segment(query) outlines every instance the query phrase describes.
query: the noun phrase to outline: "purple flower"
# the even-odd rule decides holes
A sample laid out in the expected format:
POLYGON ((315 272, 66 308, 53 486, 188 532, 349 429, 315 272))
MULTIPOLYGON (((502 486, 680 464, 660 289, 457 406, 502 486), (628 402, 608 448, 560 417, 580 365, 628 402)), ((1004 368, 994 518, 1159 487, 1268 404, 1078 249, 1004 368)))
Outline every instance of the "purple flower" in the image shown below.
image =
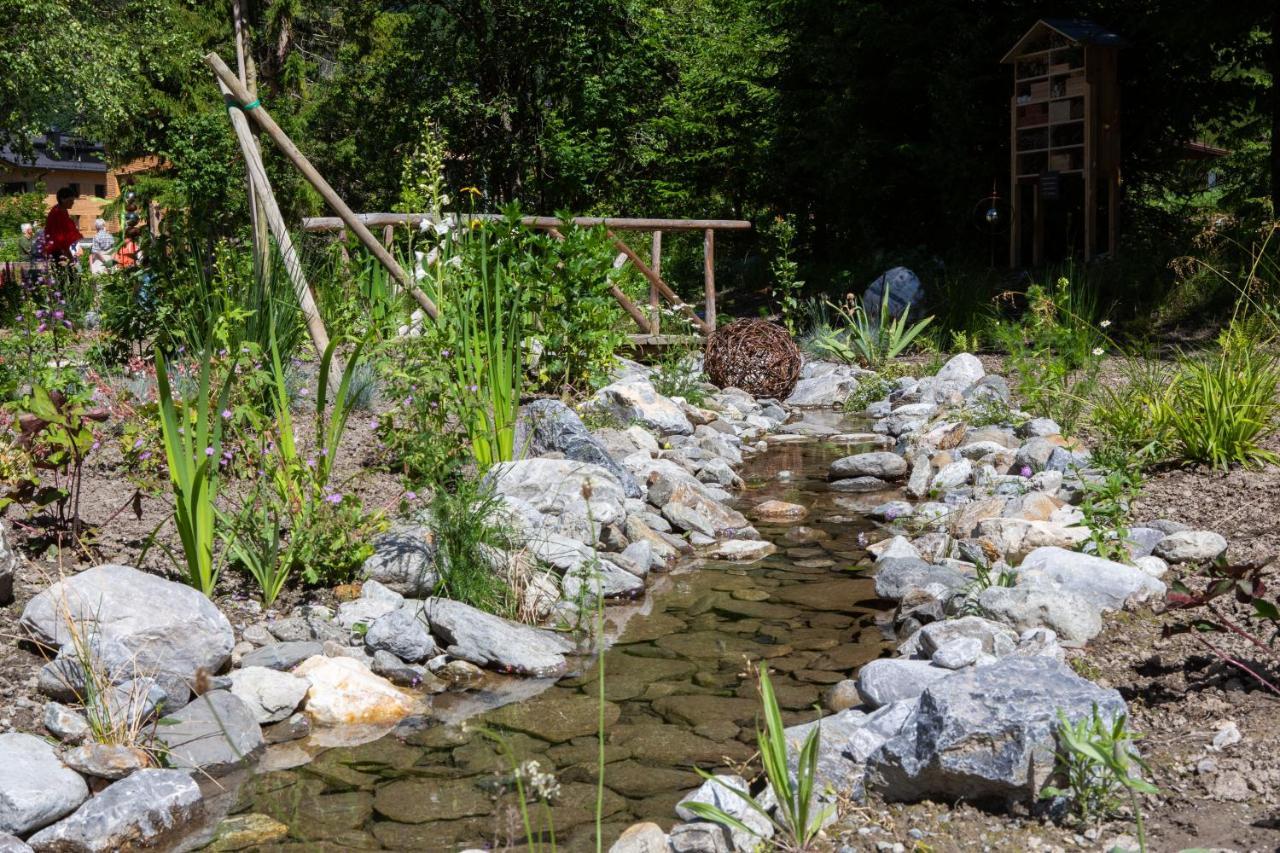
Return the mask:
POLYGON ((333 493, 326 496, 325 501, 333 505, 341 504, 343 498, 340 493, 333 493))
POLYGON ((95 440, 91 446, 90 450, 96 450, 98 449, 100 445, 100 441, 96 440, 95 440))
POLYGON ((309 392, 307 388, 301 388, 298 392, 299 396, 307 396, 309 392))
POLYGON ((314 458, 307 458, 306 463, 307 467, 311 468, 315 468, 316 463, 314 458))
POLYGON ((205 457, 212 457, 214 454, 214 449, 211 445, 205 448, 205 457))
POLYGON ((886 521, 892 522, 897 518, 898 514, 897 510, 891 507, 885 511, 885 517, 886 521))
POLYGON ((1031 467, 1027 465, 1023 465, 1019 471, 1020 475, 1024 478, 1030 478, 1033 474, 1031 467))
POLYGON ((139 461, 145 461, 151 457, 151 451, 145 451, 139 455, 139 461))
POLYGON ((64 315, 64 312, 60 310, 55 310, 53 313, 53 318, 59 320, 63 319, 64 315))
POLYGON ((141 448, 144 444, 143 439, 139 438, 134 443, 132 448, 136 450, 141 448))
POLYGON ((468 390, 473 393, 477 392, 478 388, 477 384, 472 384, 468 386, 468 390))
POLYGON ((224 420, 232 418, 232 411, 229 409, 225 409, 221 411, 221 416, 224 420))
POLYGON ((403 498, 407 501, 414 501, 418 498, 414 491, 406 491, 403 498))
POLYGON ((36 330, 37 333, 42 333, 46 331, 46 325, 43 323, 41 323, 36 330))

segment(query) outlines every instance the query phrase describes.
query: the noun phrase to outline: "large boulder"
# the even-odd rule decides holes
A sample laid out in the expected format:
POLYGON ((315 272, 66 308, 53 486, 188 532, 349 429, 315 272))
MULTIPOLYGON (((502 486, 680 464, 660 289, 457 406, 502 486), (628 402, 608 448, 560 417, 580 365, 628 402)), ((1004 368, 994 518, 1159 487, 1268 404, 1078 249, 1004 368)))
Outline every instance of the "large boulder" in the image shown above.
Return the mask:
POLYGON ((1160 539, 1155 545, 1152 553, 1170 563, 1197 562, 1206 562, 1216 559, 1224 553, 1228 546, 1226 539, 1216 532, 1206 531, 1185 530, 1170 534, 1160 539))
POLYGON ((402 524, 372 539, 373 552, 365 561, 362 572, 365 577, 378 582, 403 595, 414 597, 424 597, 433 591, 438 580, 438 573, 435 564, 437 550, 433 534, 425 526, 402 524))
POLYGON ((959 353, 948 360, 935 376, 937 381, 948 384, 963 392, 985 376, 985 370, 980 360, 974 355, 967 353, 959 353))
POLYGON ((582 591, 593 592, 598 589, 604 598, 624 598, 636 596, 643 592, 644 583, 641 577, 623 568, 612 560, 602 557, 595 549, 569 537, 551 533, 531 538, 525 546, 530 554, 553 569, 563 577, 563 590, 566 597, 574 600, 582 591))
POLYGON ((731 829, 731 839, 736 850, 749 850, 773 836, 773 826, 767 818, 748 804, 744 797, 750 795, 749 785, 740 775, 716 775, 708 779, 698 788, 684 796, 677 804, 675 810, 677 816, 686 821, 695 821, 703 819, 689 807, 690 802, 714 807, 736 819, 747 827, 750 832, 739 829, 731 829))
POLYGON ((867 785, 890 800, 909 801, 932 797, 949 801, 960 800, 1003 803, 1009 801, 1035 802, 1054 767, 1059 712, 1073 722, 1090 715, 1095 704, 1106 719, 1127 712, 1119 692, 1098 687, 1051 658, 1012 656, 988 665, 960 671, 924 689, 913 715, 900 732, 868 759, 867 785))
POLYGON ((806 364, 802 372, 802 378, 796 384, 786 401, 788 405, 796 407, 827 407, 841 405, 858 389, 860 372, 857 368, 820 363, 811 362, 806 364))
POLYGON ((136 673, 157 679, 175 705, 185 700, 184 692, 200 669, 215 674, 226 666, 236 639, 227 619, 210 600, 193 588, 126 566, 106 563, 56 583, 30 601, 22 614, 20 625, 37 643, 59 649, 71 643, 73 630, 81 637, 116 642, 129 650, 136 673))
POLYGON ((248 666, 232 671, 230 677, 232 694, 245 703, 258 723, 263 725, 283 720, 291 716, 305 698, 310 684, 304 679, 275 669, 259 666, 248 666))
POLYGON ((921 589, 936 584, 951 590, 958 590, 970 581, 965 575, 949 567, 931 564, 917 558, 907 557, 886 557, 877 561, 875 571, 875 589, 877 597, 897 600, 913 589, 921 589))
POLYGON ((562 676, 567 666, 560 645, 542 631, 488 614, 460 602, 433 597, 426 602, 427 618, 433 632, 450 654, 476 665, 504 672, 540 677, 562 676))
POLYGON ((834 480, 859 477, 874 477, 883 480, 895 480, 906 476, 908 469, 907 461, 897 454, 885 451, 876 451, 857 454, 838 459, 831 464, 829 471, 829 478, 834 480))
POLYGON ((613 383, 602 388, 585 405, 588 410, 608 412, 624 424, 636 423, 662 435, 691 435, 694 430, 693 425, 676 402, 658 393, 650 382, 643 378, 613 383))
POLYGON ((1100 609, 1087 599, 1063 589, 1048 585, 1036 586, 1019 585, 1014 587, 993 586, 981 591, 977 597, 977 605, 991 618, 1009 625, 1019 632, 1042 627, 1051 629, 1064 640, 1075 643, 1085 643, 1103 630, 1100 609))
POLYGON ((0 815, 0 833, 23 835, 45 826, 74 811, 89 795, 88 787, 80 775, 64 765, 48 742, 32 735, 20 733, 0 734, 0 815))
POLYGON ((403 661, 414 663, 422 662, 436 654, 437 648, 419 603, 414 600, 375 620, 368 628, 364 637, 364 645, 370 652, 387 651, 403 661))
POLYGON ((171 766, 192 770, 215 777, 253 765, 266 748, 255 712, 240 698, 227 690, 213 690, 198 697, 185 707, 169 715, 165 725, 157 727, 157 737, 166 747, 171 766))
POLYGON ((201 789, 190 773, 173 769, 149 769, 138 771, 111 785, 83 805, 71 816, 31 837, 28 842, 37 853, 107 853, 113 851, 144 849, 177 849, 191 824, 203 816, 201 789))
POLYGON ((875 709, 905 699, 911 699, 921 694, 927 686, 952 674, 951 670, 933 666, 927 661, 898 658, 882 658, 866 663, 857 674, 857 689, 864 702, 875 709))
POLYGON ((625 518, 626 493, 618 480, 611 471, 598 465, 563 459, 535 458, 502 463, 493 466, 485 476, 485 482, 499 495, 524 501, 547 518, 550 529, 589 544, 595 543, 603 526, 622 522, 625 518))
POLYGON ((999 517, 982 519, 977 523, 976 534, 980 537, 989 540, 1008 561, 1016 563, 1037 549, 1052 548, 1056 550, 1077 545, 1087 540, 1090 534, 1085 527, 1064 524, 1052 521, 1029 520, 1021 518, 999 517))
POLYGON ((1055 584, 1091 602, 1094 606, 1106 611, 1114 611, 1162 597, 1165 592, 1165 584, 1138 568, 1098 557, 1056 547, 1041 547, 1029 552, 1019 567, 1020 581, 1033 585, 1045 581, 1055 584))
POLYGON ((524 406, 521 410, 515 433, 515 448, 520 457, 536 457, 555 452, 561 453, 570 460, 598 465, 612 472, 621 484, 628 497, 640 497, 644 494, 636 479, 615 460, 603 442, 589 432, 577 414, 569 407, 558 400, 541 399, 524 406))

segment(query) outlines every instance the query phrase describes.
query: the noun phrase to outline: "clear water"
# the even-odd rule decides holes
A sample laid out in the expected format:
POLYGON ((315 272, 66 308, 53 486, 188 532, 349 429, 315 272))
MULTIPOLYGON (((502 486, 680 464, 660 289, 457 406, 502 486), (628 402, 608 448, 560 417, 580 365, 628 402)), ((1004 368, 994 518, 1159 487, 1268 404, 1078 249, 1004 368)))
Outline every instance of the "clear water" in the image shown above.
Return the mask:
MULTIPOLYGON (((871 529, 859 512, 888 497, 843 495, 828 491, 824 478, 831 459, 853 452, 848 445, 813 443, 776 445, 750 461, 741 473, 748 484, 737 505, 750 518, 753 505, 772 498, 805 505, 810 515, 800 524, 757 524, 762 536, 779 545, 777 554, 750 565, 715 562, 687 565, 657 580, 643 604, 610 615, 618 639, 604 655, 606 708, 604 847, 636 820, 653 820, 668 828, 674 821, 674 804, 701 781, 694 768, 718 772, 752 760, 759 704, 746 662, 767 659, 788 724, 816 718, 824 691, 885 651, 885 636, 876 621, 891 605, 874 597, 873 583, 854 567, 866 561, 857 534, 871 529)), ((511 784, 512 762, 536 761, 560 788, 550 804, 531 803, 528 820, 545 841, 553 825, 559 850, 595 850, 598 672, 592 659, 583 659, 581 671, 554 683, 497 681, 469 694, 438 695, 430 713, 367 745, 320 750, 307 764, 255 776, 240 789, 234 812, 267 814, 289 826, 289 839, 256 850, 442 850, 523 847, 526 829, 511 784), (474 710, 510 699, 523 694, 523 700, 473 715, 474 710), (503 732, 501 744, 479 734, 485 727, 503 732)), ((285 745, 276 765, 316 745, 285 745)))

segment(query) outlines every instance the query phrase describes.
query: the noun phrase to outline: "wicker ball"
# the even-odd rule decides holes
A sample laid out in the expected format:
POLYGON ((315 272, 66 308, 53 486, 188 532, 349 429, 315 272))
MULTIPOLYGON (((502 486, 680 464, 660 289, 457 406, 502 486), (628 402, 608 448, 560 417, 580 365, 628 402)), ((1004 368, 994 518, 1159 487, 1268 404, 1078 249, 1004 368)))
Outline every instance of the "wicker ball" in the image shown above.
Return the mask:
POLYGON ((737 387, 757 397, 787 398, 798 381, 802 359, 800 352, 790 335, 783 327, 762 319, 740 319, 720 328, 710 336, 706 346, 704 368, 711 381, 721 387, 737 387))

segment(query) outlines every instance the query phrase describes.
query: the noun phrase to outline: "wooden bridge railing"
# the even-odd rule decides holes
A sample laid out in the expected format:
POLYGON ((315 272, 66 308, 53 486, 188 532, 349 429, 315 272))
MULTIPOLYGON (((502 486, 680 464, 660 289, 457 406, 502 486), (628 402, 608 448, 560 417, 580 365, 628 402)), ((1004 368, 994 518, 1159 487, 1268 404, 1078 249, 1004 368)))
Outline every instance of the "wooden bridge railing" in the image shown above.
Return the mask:
MULTIPOLYGON (((591 217, 574 217, 571 224, 583 227, 603 226, 619 253, 640 271, 650 284, 647 316, 615 285, 612 294, 637 324, 644 336, 656 340, 660 334, 661 303, 664 298, 689 318, 694 327, 704 334, 710 334, 716 328, 716 295, 714 269, 715 231, 745 231, 753 228, 750 222, 741 220, 591 217), (692 307, 682 301, 661 276, 662 232, 692 232, 703 231, 705 319, 699 317, 692 307), (614 233, 622 231, 650 232, 652 237, 648 261, 614 233)), ((416 227, 424 220, 436 221, 431 214, 367 213, 355 216, 365 227, 384 226, 384 243, 390 243, 397 225, 416 227)), ((340 217, 315 217, 303 219, 303 230, 310 232, 345 231, 346 226, 340 217)), ((522 218, 523 224, 559 236, 558 228, 564 224, 559 218, 544 216, 527 216, 522 218)), ((475 214, 458 216, 460 223, 475 218, 490 221, 504 219, 499 214, 475 214)))

